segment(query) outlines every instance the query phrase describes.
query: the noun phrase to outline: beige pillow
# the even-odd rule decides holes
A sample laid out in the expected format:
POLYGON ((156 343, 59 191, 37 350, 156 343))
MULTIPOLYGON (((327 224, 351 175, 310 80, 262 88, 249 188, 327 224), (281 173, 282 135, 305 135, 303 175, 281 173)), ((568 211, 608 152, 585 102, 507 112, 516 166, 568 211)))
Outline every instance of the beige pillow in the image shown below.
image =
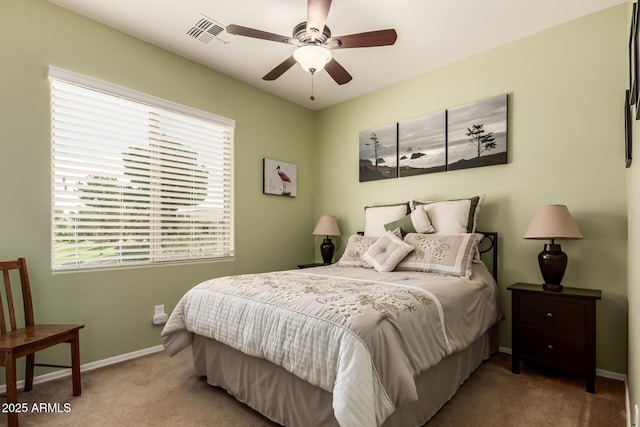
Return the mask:
MULTIPOLYGON (((348 240, 346 249, 337 264, 339 266, 351 266, 368 268, 372 268, 374 267, 363 259, 364 254, 378 241, 379 237, 371 237, 359 235, 351 235, 348 240)), ((393 231, 397 238, 401 238, 401 233, 399 229, 393 231)))
POLYGON ((361 258, 374 267, 378 272, 386 272, 393 271, 397 264, 408 254, 415 249, 411 245, 404 242, 391 231, 387 231, 384 235, 380 237, 374 245, 373 244, 361 258))
POLYGON ((472 272, 472 259, 483 234, 471 233, 448 235, 409 233, 403 240, 414 247, 414 251, 405 257, 396 267, 396 271, 417 271, 434 273, 453 276, 470 277, 472 272))

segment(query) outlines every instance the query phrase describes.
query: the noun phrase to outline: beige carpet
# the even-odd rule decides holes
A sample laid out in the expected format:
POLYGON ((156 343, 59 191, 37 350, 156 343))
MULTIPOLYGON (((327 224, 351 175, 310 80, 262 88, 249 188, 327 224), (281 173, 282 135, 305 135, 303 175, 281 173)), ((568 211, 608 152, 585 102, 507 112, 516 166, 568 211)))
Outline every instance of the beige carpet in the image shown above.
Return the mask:
MULTIPOLYGON (((192 374, 191 353, 188 348, 172 359, 160 353, 83 373, 83 395, 78 397, 72 397, 70 377, 35 385, 32 392, 19 394, 19 400, 32 408, 34 403, 60 403, 60 410, 64 411, 63 403, 70 403, 70 412, 50 413, 31 412, 20 416, 20 426, 272 426, 276 425, 237 401, 222 390, 212 387, 192 374)), ((599 377, 596 382, 596 395, 586 393, 581 379, 546 372, 524 366, 520 375, 510 373, 510 355, 497 354, 477 370, 448 404, 428 423, 428 427, 445 426, 536 426, 620 426, 625 426, 624 401, 624 386, 622 382, 599 377)), ((1 418, 0 424, 6 425, 6 418, 1 418)))

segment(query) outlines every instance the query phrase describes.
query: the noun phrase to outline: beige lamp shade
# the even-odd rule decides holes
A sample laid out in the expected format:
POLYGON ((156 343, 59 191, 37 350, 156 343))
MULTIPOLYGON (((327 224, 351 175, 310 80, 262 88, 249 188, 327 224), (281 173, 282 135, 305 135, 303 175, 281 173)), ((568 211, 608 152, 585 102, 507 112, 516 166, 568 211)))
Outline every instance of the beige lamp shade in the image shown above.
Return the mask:
POLYGON ((580 239, 583 237, 568 209, 565 205, 554 204, 540 207, 537 209, 523 237, 527 239, 580 239))
POLYGON ((335 216, 327 215, 322 215, 319 219, 313 231, 312 235, 325 236, 340 236, 341 234, 340 230, 337 223, 335 216))

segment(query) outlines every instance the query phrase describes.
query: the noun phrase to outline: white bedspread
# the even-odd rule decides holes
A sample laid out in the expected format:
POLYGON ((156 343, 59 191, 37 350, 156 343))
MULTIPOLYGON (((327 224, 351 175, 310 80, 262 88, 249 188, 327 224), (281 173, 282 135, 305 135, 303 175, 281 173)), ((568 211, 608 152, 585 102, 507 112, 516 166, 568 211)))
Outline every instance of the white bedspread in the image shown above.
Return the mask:
POLYGON ((496 322, 500 316, 495 283, 484 265, 477 264, 470 279, 409 272, 378 273, 374 270, 331 266, 310 269, 225 277, 206 281, 190 290, 179 302, 161 334, 166 351, 172 355, 189 345, 194 334, 212 338, 252 356, 264 358, 284 368, 306 381, 332 393, 335 417, 342 426, 379 426, 399 404, 418 399, 413 378, 450 354, 467 346, 496 322))

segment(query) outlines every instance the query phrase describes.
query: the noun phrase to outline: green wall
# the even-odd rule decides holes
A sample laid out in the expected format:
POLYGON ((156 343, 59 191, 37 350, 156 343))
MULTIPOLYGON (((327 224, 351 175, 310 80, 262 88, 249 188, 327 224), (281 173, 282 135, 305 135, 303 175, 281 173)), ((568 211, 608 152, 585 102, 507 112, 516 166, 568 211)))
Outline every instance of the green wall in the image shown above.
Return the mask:
MULTIPOLYGON (((81 360, 87 363, 158 345, 161 328, 151 324, 154 305, 164 304, 169 313, 186 290, 203 280, 220 275, 292 268, 298 263, 312 261, 314 256, 312 209, 315 167, 311 154, 313 135, 313 112, 236 80, 41 0, 0 0, 0 172, 2 203, 0 210, 0 259, 27 257, 32 282, 37 320, 41 322, 82 323, 86 326, 81 335, 81 360), (230 261, 186 263, 162 266, 52 274, 50 266, 50 137, 48 65, 53 65, 236 120, 234 159, 235 259, 230 261), (297 164, 299 184, 297 199, 262 195, 262 162, 263 156, 297 164)), ((61 358, 62 349, 48 355, 53 359, 61 358)))
MULTIPOLYGON (((510 347, 510 307, 507 286, 516 281, 541 281, 535 258, 543 243, 521 239, 536 206, 549 203, 567 203, 585 238, 561 243, 570 260, 564 284, 603 290, 603 300, 598 303, 598 368, 626 373, 627 313, 627 200, 624 163, 622 102, 627 81, 626 48, 627 9, 623 6, 611 8, 347 102, 315 113, 41 0, 0 0, 0 145, 0 176, 4 203, 0 211, 0 260, 25 256, 29 261, 38 318, 42 322, 83 322, 86 326, 81 339, 83 364, 158 345, 160 328, 150 324, 154 304, 165 304, 169 312, 188 288, 207 278, 229 274, 290 268, 317 257, 318 241, 310 237, 317 216, 326 213, 337 215, 344 236, 339 240, 338 256, 349 234, 363 228, 363 206, 419 198, 451 198, 487 193, 479 228, 501 232, 500 286, 507 318, 500 326, 501 346, 510 347), (236 120, 234 179, 236 258, 232 261, 204 262, 75 273, 52 273, 50 266, 50 151, 48 65, 53 65, 236 120), (358 131, 502 93, 509 93, 509 164, 367 183, 358 183, 358 131), (263 156, 298 164, 299 195, 295 200, 261 194, 263 156)), ((61 360, 60 351, 49 355, 61 360)), ((640 276, 630 268, 630 277, 640 276)))
POLYGON ((583 240, 560 242, 570 259, 564 285, 603 290, 603 299, 598 302, 597 345, 597 368, 626 373, 627 312, 626 291, 627 239, 623 117, 624 91, 627 85, 626 58, 626 6, 621 5, 554 28, 324 110, 317 114, 316 156, 319 176, 316 188, 316 215, 327 213, 336 215, 344 235, 340 242, 343 248, 348 235, 364 228, 363 206, 405 201, 411 198, 438 199, 464 197, 486 193, 486 203, 480 212, 479 229, 500 232, 500 286, 506 318, 500 325, 500 345, 510 348, 510 294, 505 288, 516 281, 541 282, 536 256, 545 242, 524 240, 522 236, 537 206, 560 202, 568 206, 584 236, 583 240), (509 94, 509 117, 508 164, 503 165, 360 183, 358 179, 358 131, 440 110, 503 93, 509 94))

